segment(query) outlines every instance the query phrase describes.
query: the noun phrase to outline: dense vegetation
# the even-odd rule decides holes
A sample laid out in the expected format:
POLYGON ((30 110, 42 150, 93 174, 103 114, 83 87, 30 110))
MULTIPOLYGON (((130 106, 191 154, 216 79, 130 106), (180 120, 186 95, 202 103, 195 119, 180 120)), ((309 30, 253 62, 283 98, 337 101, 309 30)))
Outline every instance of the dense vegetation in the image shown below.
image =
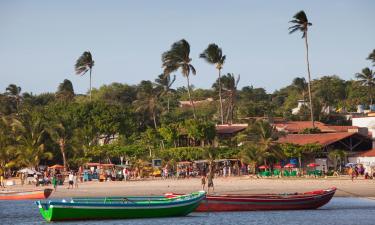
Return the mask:
MULTIPOLYGON (((238 90, 240 76, 233 73, 222 73, 226 57, 216 44, 210 44, 199 57, 216 67, 219 76, 212 74, 212 89, 195 88, 188 77, 196 74, 190 55, 190 45, 185 39, 175 43, 162 56, 163 73, 155 76, 155 81, 145 80, 136 85, 114 83, 91 89, 91 80, 88 95, 76 95, 72 83, 66 79, 58 86, 55 93, 30 94, 22 91, 21 87, 11 83, 0 96, 0 170, 4 170, 26 166, 35 167, 41 164, 62 163, 68 168, 75 168, 89 161, 101 161, 119 163, 121 157, 140 164, 156 157, 169 161, 237 157, 248 163, 267 163, 281 158, 294 157, 301 158, 302 153, 318 152, 316 146, 296 146, 278 145, 276 141, 279 135, 267 121, 251 119, 258 117, 282 117, 287 120, 309 120, 311 115, 317 120, 329 123, 344 124, 346 120, 337 113, 341 110, 354 111, 357 104, 372 104, 375 82, 375 73, 367 67, 353 77, 357 80, 344 80, 336 75, 328 75, 306 82, 304 78, 296 77, 291 84, 272 93, 267 93, 265 89, 248 85, 238 90), (249 128, 232 139, 228 140, 216 138, 215 123, 250 123, 249 128), (296 115, 292 115, 291 109, 297 107, 297 101, 301 99, 312 102, 314 112, 310 113, 309 107, 305 107, 296 115), (187 82, 186 87, 171 88, 173 83, 180 73, 187 82), (179 101, 190 101, 191 107, 180 107, 179 101), (201 104, 195 101, 214 99, 201 104), (332 107, 336 110, 328 112, 327 107, 332 107), (306 93, 311 93, 309 99, 306 93)), ((90 52, 85 52, 77 61, 75 68, 77 74, 82 75, 89 71, 90 78, 94 60, 90 52)), ((375 50, 368 56, 369 60, 375 63, 375 50)))

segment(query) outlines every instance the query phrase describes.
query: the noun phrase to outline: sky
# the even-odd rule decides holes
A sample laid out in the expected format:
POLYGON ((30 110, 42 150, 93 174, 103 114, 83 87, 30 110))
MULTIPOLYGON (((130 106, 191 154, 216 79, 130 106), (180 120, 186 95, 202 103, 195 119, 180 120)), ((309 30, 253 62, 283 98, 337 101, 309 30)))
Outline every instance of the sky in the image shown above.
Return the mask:
MULTIPOLYGON (((210 43, 219 44, 227 58, 222 73, 240 74, 240 87, 251 85, 264 88, 271 92, 289 84, 296 76, 306 76, 305 49, 304 42, 299 33, 288 35, 289 20, 300 10, 304 10, 313 24, 308 33, 312 79, 327 75, 337 75, 344 79, 354 79, 354 74, 372 65, 366 58, 375 47, 375 1, 325 0, 306 1, 296 0, 268 0, 250 1, 198 0, 182 1, 170 0, 148 1, 144 0, 130 1, 69 0, 59 1, 42 0, 38 1, 0 0, 0 93, 11 83, 21 86, 22 91, 35 93, 55 92, 59 84, 65 79, 71 80, 76 93, 86 93, 89 87, 89 76, 75 76, 74 69, 75 62, 84 51, 91 51, 95 62, 93 73, 93 87, 97 87, 115 82, 136 84, 143 80, 153 80, 162 73, 161 62, 161 54, 169 49, 174 42, 184 38, 190 43, 192 63, 197 71, 197 75, 192 77, 192 83, 195 87, 210 88, 217 77, 216 68, 198 57, 210 43)), ((185 85, 186 80, 176 71, 177 78, 174 87, 185 85)))

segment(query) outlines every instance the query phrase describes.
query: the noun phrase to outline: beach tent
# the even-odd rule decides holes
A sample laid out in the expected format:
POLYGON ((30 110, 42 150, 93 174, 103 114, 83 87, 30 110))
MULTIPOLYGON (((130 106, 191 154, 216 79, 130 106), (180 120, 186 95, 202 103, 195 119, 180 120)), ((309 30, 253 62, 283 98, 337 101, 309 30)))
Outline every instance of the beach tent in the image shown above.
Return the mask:
POLYGON ((29 168, 24 168, 18 171, 18 173, 35 174, 34 173, 38 174, 42 174, 38 172, 29 168))

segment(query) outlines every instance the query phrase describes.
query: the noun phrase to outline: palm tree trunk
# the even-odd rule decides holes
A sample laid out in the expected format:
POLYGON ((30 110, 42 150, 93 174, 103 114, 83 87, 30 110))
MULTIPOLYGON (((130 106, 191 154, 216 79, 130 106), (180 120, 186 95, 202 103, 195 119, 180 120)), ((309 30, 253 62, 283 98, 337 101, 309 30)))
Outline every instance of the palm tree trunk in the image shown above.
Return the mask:
POLYGON ((64 139, 60 139, 59 141, 60 149, 62 155, 64 168, 67 172, 68 168, 67 161, 65 151, 65 141, 64 139))
POLYGON ((374 104, 373 103, 373 99, 372 86, 370 85, 368 86, 369 88, 370 101, 370 105, 374 104))
POLYGON ((89 73, 90 79, 90 102, 92 98, 92 79, 91 72, 92 74, 92 70, 90 67, 90 75, 89 73))
POLYGON ((152 114, 153 118, 153 119, 155 130, 157 130, 156 116, 156 114, 154 110, 152 114))
POLYGON ((190 89, 190 83, 189 76, 186 76, 187 80, 187 87, 189 99, 191 104, 193 108, 193 113, 194 119, 196 119, 195 106, 191 96, 190 89))
POLYGON ((221 91, 222 93, 221 82, 221 69, 218 69, 219 73, 218 74, 219 80, 218 78, 219 88, 219 92, 220 108, 221 124, 224 124, 223 109, 222 95, 221 91))
POLYGON ((167 111, 169 114, 170 110, 170 99, 168 94, 167 101, 167 111))
POLYGON ((313 111, 312 97, 311 90, 311 76, 310 71, 309 54, 308 47, 307 34, 307 30, 305 33, 305 37, 306 55, 307 68, 308 74, 308 90, 309 94, 310 108, 311 117, 312 127, 315 128, 314 118, 313 111))

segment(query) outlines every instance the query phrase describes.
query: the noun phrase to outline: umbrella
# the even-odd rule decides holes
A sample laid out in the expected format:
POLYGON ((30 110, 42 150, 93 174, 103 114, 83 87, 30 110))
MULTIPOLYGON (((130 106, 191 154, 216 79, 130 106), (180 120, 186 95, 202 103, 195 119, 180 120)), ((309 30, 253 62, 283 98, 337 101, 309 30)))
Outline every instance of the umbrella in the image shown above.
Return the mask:
POLYGON ((285 165, 284 168, 293 168, 296 166, 293 164, 289 163, 285 165))
POLYGON ((311 163, 306 166, 308 167, 316 167, 321 165, 315 163, 311 163))
POLYGON ((348 163, 344 166, 347 167, 352 167, 357 165, 357 163, 348 163))
POLYGON ((270 168, 266 165, 262 165, 262 166, 257 167, 260 169, 265 169, 270 168))
POLYGON ((281 169, 282 168, 280 164, 277 164, 272 167, 275 169, 281 169))
POLYGON ((55 165, 54 165, 48 168, 51 169, 64 169, 64 166, 57 164, 55 165))

